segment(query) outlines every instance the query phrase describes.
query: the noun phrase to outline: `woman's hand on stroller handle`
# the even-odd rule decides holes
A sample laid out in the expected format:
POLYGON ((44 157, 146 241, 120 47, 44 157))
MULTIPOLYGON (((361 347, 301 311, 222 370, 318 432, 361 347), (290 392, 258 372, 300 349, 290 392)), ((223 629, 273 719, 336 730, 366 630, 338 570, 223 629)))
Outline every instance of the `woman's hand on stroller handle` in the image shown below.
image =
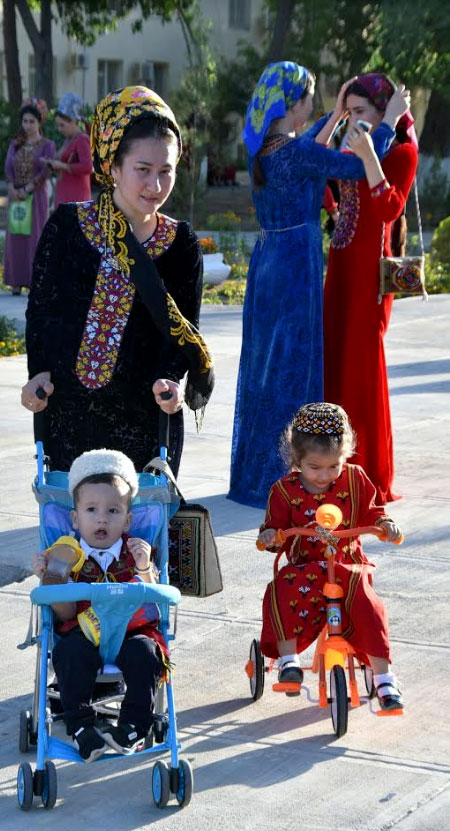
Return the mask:
POLYGON ((183 403, 184 397, 183 391, 179 383, 170 379, 160 378, 154 382, 152 389, 156 402, 159 406, 167 415, 171 415, 181 409, 183 403))
POLYGON ((54 391, 54 386, 50 379, 50 372, 40 372, 32 378, 23 386, 21 396, 21 403, 26 409, 34 413, 37 413, 47 408, 48 398, 54 391))

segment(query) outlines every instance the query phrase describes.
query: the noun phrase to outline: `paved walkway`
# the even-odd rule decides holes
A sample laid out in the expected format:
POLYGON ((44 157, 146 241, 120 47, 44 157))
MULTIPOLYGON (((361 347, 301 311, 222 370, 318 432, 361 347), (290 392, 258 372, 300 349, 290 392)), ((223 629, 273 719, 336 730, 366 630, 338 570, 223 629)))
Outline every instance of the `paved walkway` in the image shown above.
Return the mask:
POLYGON ((220 552, 225 584, 224 593, 202 600, 183 598, 175 652, 175 688, 184 756, 193 763, 196 792, 190 807, 181 812, 173 806, 161 813, 153 808, 151 798, 151 762, 147 757, 81 767, 57 762, 60 799, 51 813, 34 806, 30 815, 21 814, 15 804, 15 776, 20 757, 17 748, 19 710, 29 703, 33 682, 33 653, 16 651, 16 644, 23 639, 28 619, 28 592, 36 579, 10 583, 28 565, 30 553, 36 546, 37 508, 29 488, 34 471, 30 415, 18 405, 18 393, 26 372, 24 357, 0 359, 0 456, 2 465, 0 512, 0 575, 6 584, 0 591, 0 631, 2 635, 2 671, 0 679, 0 826, 7 831, 92 829, 97 824, 111 831, 146 829, 220 831, 267 829, 320 831, 443 831, 450 828, 449 623, 450 556, 449 551, 449 484, 450 296, 439 296, 424 305, 418 298, 396 302, 387 345, 399 489, 405 498, 392 506, 392 514, 403 527, 407 538, 401 549, 370 541, 366 548, 379 566, 375 584, 389 606, 395 666, 401 678, 408 708, 402 719, 377 719, 365 705, 349 714, 349 733, 335 741, 328 713, 316 708, 317 681, 308 677, 300 700, 274 694, 268 683, 262 700, 252 704, 244 669, 251 639, 259 634, 262 595, 271 570, 272 556, 257 553, 253 542, 263 513, 226 501, 233 404, 240 340, 241 309, 206 307, 201 322, 216 354, 218 383, 200 437, 195 434, 192 417, 187 415, 187 434, 180 481, 189 498, 200 500, 211 509, 220 552))

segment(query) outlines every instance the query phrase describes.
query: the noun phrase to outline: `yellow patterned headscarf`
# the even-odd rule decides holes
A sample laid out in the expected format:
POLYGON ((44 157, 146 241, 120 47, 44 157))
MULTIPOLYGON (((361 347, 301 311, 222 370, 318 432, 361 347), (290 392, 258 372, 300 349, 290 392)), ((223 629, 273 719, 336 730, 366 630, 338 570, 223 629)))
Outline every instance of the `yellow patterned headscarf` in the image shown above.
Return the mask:
POLYGON ((103 186, 98 202, 91 207, 95 214, 94 231, 85 206, 82 202, 78 207, 80 226, 91 244, 101 249, 101 260, 94 292, 77 358, 76 371, 80 382, 89 389, 97 389, 108 384, 114 373, 123 334, 131 309, 136 287, 161 337, 184 356, 188 373, 185 394, 186 401, 191 409, 203 411, 214 386, 214 370, 212 356, 206 343, 194 325, 184 317, 167 291, 152 260, 150 251, 146 253, 134 236, 126 216, 115 206, 113 198, 114 183, 112 169, 119 145, 127 130, 133 123, 148 117, 164 118, 177 137, 179 156, 182 148, 180 131, 172 111, 156 93, 146 87, 134 86, 115 91, 102 100, 96 108, 91 133, 91 146, 96 177, 103 186))
POLYGON ((114 252, 123 273, 129 275, 130 264, 126 247, 120 240, 124 237, 126 221, 124 217, 115 207, 113 201, 114 180, 111 172, 119 145, 127 129, 135 122, 149 116, 164 118, 168 121, 177 138, 180 157, 182 147, 180 130, 172 111, 159 95, 152 90, 142 86, 131 86, 111 92, 96 106, 90 137, 95 177, 104 187, 99 199, 98 216, 102 232, 110 247, 114 252))
POLYGON ((114 185, 111 170, 118 147, 126 131, 135 121, 140 120, 147 115, 159 116, 168 120, 177 138, 180 157, 182 147, 180 130, 172 111, 159 95, 152 90, 142 86, 130 86, 111 93, 98 104, 95 111, 91 132, 91 148, 95 174, 98 181, 105 187, 114 185))

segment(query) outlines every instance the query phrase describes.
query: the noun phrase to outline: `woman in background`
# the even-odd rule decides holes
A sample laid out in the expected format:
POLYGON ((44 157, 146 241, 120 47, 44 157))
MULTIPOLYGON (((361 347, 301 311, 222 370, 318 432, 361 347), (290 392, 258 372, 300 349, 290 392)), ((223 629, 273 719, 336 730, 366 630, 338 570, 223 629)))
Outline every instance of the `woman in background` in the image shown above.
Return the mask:
POLYGON ((58 153, 58 158, 51 162, 51 168, 59 173, 55 191, 55 209, 60 203, 89 201, 91 197, 91 176, 93 168, 89 137, 80 124, 82 120, 82 99, 74 93, 67 93, 62 96, 56 111, 55 122, 59 131, 64 137, 64 141, 58 153))
MULTIPOLYGON (((408 111, 398 122, 395 141, 380 165, 376 163, 374 172, 370 174, 367 167, 377 162, 370 140, 361 132, 355 144, 350 141, 351 150, 364 161, 367 178, 359 181, 344 180, 340 182, 340 216, 331 244, 324 293, 324 366, 325 400, 343 406, 357 435, 357 451, 350 461, 362 466, 377 489, 377 503, 382 505, 397 498, 392 491, 394 473, 392 433, 386 365, 383 339, 388 327, 394 295, 384 295, 378 303, 380 256, 402 256, 405 252, 406 227, 404 209, 417 170, 418 152, 412 117, 408 111)), ((370 122, 373 131, 381 122, 396 88, 385 75, 378 73, 358 75, 347 90, 345 101, 351 127, 359 120, 370 122)))
POLYGON ((42 135, 42 123, 47 111, 44 100, 28 99, 23 105, 19 113, 20 127, 18 134, 10 143, 5 163, 5 176, 8 186, 8 204, 17 200, 24 200, 32 194, 32 212, 31 229, 29 235, 11 233, 6 229, 3 281, 12 287, 12 295, 20 295, 22 287, 28 287, 31 282, 33 260, 38 241, 48 217, 49 206, 47 182, 50 172, 47 162, 55 157, 56 150, 55 143, 42 135))
MULTIPOLYGON (((329 149, 326 145, 344 113, 344 85, 338 97, 333 113, 321 119, 308 131, 297 136, 308 120, 313 107, 314 77, 310 70, 287 61, 267 65, 255 89, 249 106, 243 135, 248 148, 253 200, 261 230, 251 258, 243 314, 243 339, 236 398, 229 498, 253 507, 265 507, 270 487, 285 471, 278 449, 280 435, 301 404, 323 400, 323 259, 320 214, 327 177, 361 179, 365 174, 363 163, 353 156, 329 149)), ((374 137, 377 150, 383 156, 394 137, 393 127, 406 108, 403 91, 399 89, 374 137)))

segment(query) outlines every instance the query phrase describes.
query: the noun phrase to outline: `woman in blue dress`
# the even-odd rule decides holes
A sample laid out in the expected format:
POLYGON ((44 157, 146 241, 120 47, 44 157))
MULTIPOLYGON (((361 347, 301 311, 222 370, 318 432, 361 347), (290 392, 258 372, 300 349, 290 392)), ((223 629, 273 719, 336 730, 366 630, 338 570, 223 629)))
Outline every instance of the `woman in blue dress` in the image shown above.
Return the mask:
MULTIPOLYGON (((311 114, 315 78, 310 71, 292 62, 268 64, 260 78, 249 105, 243 135, 249 154, 249 167, 256 213, 261 230, 251 258, 243 314, 243 338, 235 407, 229 498, 252 507, 264 508, 271 485, 285 473, 278 443, 284 428, 302 404, 323 400, 323 345, 322 322, 323 265, 320 213, 327 178, 356 179, 365 177, 363 163, 356 156, 327 149, 327 145, 337 125, 345 115, 343 104, 346 86, 341 89, 333 113, 317 122, 312 129, 296 137, 311 114)), ((380 158, 386 153, 393 138, 396 121, 406 111, 409 93, 399 86, 381 124, 373 134, 374 147, 380 158)))

